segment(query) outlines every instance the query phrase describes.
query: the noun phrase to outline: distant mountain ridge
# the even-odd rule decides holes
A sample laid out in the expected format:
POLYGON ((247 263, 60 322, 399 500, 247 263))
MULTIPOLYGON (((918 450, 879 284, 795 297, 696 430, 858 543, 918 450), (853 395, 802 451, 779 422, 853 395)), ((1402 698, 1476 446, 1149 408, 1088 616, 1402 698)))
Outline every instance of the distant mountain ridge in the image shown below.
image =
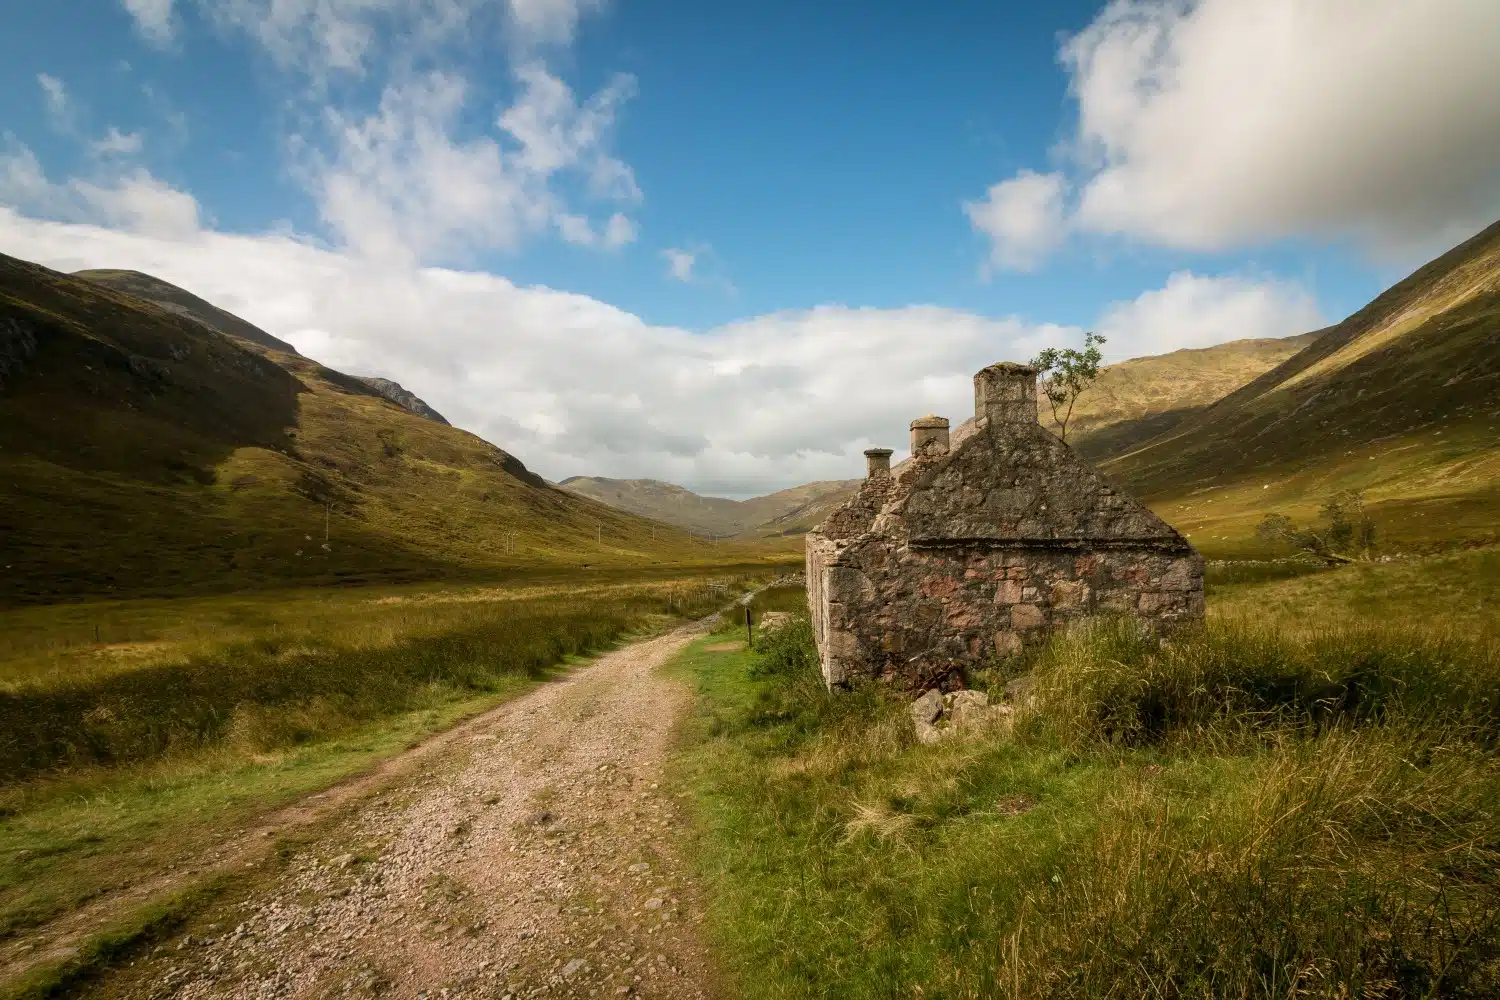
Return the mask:
POLYGON ((775 528, 777 523, 830 497, 842 497, 858 484, 856 480, 815 482, 743 501, 699 495, 680 486, 653 479, 617 479, 577 476, 561 481, 561 487, 615 507, 671 524, 704 537, 757 537, 762 535, 788 533, 775 528))
MULTIPOLYGON (((1075 409, 1068 439, 1084 457, 1094 460, 1122 452, 1157 435, 1298 352, 1319 335, 1314 333, 1279 339, 1251 339, 1126 361, 1107 367, 1075 409)), ((858 488, 860 479, 816 482, 744 501, 700 496, 677 485, 649 479, 613 479, 579 476, 565 480, 559 485, 624 510, 661 520, 701 535, 756 537, 801 535, 815 526, 858 488)), ((972 419, 955 414, 953 434, 958 438, 972 430, 972 419)), ((1042 421, 1055 429, 1045 400, 1038 400, 1042 421)))

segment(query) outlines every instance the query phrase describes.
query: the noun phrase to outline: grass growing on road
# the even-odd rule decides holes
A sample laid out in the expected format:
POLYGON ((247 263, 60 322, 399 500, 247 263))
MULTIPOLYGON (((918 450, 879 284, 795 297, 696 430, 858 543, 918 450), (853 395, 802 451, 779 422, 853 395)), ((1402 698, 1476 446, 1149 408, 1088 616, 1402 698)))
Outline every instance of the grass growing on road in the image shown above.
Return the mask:
MULTIPOLYGON (((761 997, 1482 997, 1500 994, 1500 656, 1494 642, 1380 627, 1360 619, 1364 576, 1354 575, 1350 592, 1311 591, 1302 608, 1344 629, 1283 631, 1215 615, 1206 628, 1161 647, 1115 627, 1059 638, 1032 665, 1037 703, 1019 712, 1014 736, 991 734, 926 747, 915 742, 902 700, 874 688, 834 697, 821 688, 805 622, 757 642, 759 653, 690 648, 677 663, 700 693, 677 766, 696 803, 694 849, 701 876, 715 891, 710 928, 742 995, 761 997)), ((1247 610, 1286 587, 1329 586, 1339 572, 1245 586, 1233 599, 1247 610)), ((1399 585, 1412 566, 1373 568, 1399 585)))
POLYGON ((712 611, 738 579, 692 577, 644 583, 323 591, 20 609, 0 615, 0 694, 0 942, 71 908, 173 866, 194 870, 205 864, 221 836, 266 810, 321 788, 415 743, 426 735, 529 688, 570 658, 602 649, 618 639, 712 611), (108 643, 80 642, 78 623, 104 620, 108 643))

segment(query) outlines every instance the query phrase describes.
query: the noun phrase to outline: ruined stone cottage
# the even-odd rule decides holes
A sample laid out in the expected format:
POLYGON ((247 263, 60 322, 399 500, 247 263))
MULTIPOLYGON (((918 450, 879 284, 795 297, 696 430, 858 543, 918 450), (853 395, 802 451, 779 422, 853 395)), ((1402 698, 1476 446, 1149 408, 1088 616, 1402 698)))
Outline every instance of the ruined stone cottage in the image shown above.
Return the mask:
POLYGON ((830 687, 845 684, 861 675, 878 677, 910 689, 957 686, 963 668, 1018 652, 1070 620, 1097 613, 1127 613, 1160 623, 1200 619, 1204 608, 1202 559, 1183 537, 1139 502, 1116 489, 1038 422, 1035 368, 1002 362, 975 374, 975 417, 950 438, 948 419, 928 415, 911 423, 911 459, 892 473, 888 448, 867 450, 868 474, 858 493, 806 537, 808 598, 824 677, 830 687))

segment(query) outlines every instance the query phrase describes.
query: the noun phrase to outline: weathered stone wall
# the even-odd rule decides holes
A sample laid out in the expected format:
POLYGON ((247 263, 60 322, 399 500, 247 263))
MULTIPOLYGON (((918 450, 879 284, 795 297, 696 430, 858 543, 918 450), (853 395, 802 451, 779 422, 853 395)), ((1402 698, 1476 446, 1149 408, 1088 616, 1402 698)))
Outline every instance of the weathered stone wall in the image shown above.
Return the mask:
POLYGON ((1203 614, 1202 561, 1195 553, 1136 546, 1116 548, 1002 548, 973 545, 898 550, 883 538, 870 537, 835 552, 827 542, 809 548, 809 596, 817 623, 826 681, 831 685, 846 683, 859 673, 874 676, 911 689, 955 686, 964 667, 981 665, 1042 642, 1050 631, 1087 615, 1130 614, 1163 626, 1198 619, 1203 614), (813 583, 816 558, 818 583, 813 583))

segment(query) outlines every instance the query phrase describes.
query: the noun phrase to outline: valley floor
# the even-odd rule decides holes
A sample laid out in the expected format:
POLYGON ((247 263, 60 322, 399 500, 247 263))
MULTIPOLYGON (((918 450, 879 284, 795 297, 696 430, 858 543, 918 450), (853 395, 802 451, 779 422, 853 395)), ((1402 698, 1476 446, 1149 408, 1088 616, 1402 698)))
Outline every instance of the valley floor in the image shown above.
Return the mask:
MULTIPOLYGON (((691 624, 635 641, 563 671, 521 674, 469 720, 397 754, 371 772, 271 812, 225 813, 225 836, 197 843, 194 864, 142 877, 0 933, 0 995, 130 998, 402 996, 418 998, 844 996, 1114 996, 1141 968, 1214 993, 1214 976, 1248 996, 1301 996, 1309 982, 1245 981, 1237 958, 1214 943, 1286 945, 1333 989, 1354 953, 1403 967, 1434 997, 1459 978, 1477 989, 1500 983, 1496 954, 1471 946, 1500 925, 1500 892, 1492 884, 1500 708, 1470 689, 1494 674, 1500 562, 1492 549, 1421 560, 1318 572, 1294 565, 1244 564, 1211 572, 1211 630, 1160 662, 1135 647, 1058 646, 1051 664, 1062 722, 1028 721, 1009 738, 917 746, 902 701, 876 692, 829 698, 806 670, 805 643, 757 648, 691 624), (1327 682, 1390 704, 1321 729, 1298 713, 1324 711, 1327 682), (1127 719, 1162 698, 1173 728, 1103 735, 1097 721, 1127 719), (1312 633, 1376 623, 1427 632, 1425 639, 1359 632, 1374 645, 1330 644, 1312 633), (1427 887, 1456 878, 1437 934, 1427 887), (1357 860, 1367 895, 1337 896, 1357 860), (1411 749, 1432 746, 1450 756, 1412 768, 1411 749), (1221 708, 1264 691, 1289 699, 1221 708), (1295 805, 1306 823, 1271 822, 1295 805), (1389 792, 1405 804, 1394 813, 1377 804, 1389 792), (1364 906, 1358 926, 1338 915, 1364 906)), ((437 589, 378 598, 428 627, 515 619, 492 595, 437 589)), ((722 589, 675 598, 678 616, 703 613, 722 589)), ((801 595, 769 591, 761 610, 790 610, 801 595)), ((147 832, 136 834, 148 858, 168 856, 147 832)), ((1412 996, 1387 982, 1369 995, 1412 996)), ((975 678, 998 691, 1004 677, 975 678)))

